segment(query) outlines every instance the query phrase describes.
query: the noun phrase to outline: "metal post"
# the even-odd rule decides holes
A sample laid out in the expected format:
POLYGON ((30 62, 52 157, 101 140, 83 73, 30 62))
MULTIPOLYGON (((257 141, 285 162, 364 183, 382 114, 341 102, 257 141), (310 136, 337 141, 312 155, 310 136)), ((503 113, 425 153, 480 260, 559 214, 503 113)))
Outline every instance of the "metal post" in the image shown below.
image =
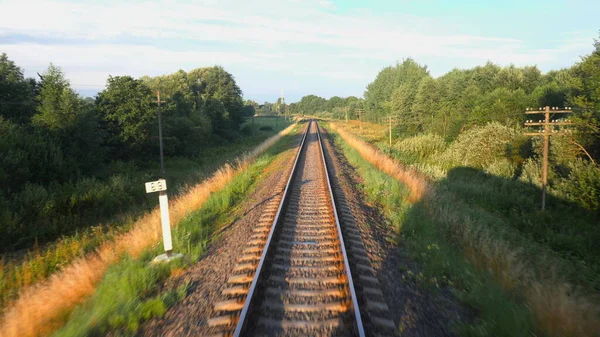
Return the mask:
POLYGON ((163 241, 164 245, 165 253, 167 257, 171 257, 172 253, 172 245, 171 230, 169 214, 168 203, 168 197, 166 191, 159 191, 159 202, 161 214, 161 219, 163 235, 163 241))
POLYGON ((159 192, 159 202, 160 208, 161 226, 163 237, 163 241, 165 253, 158 256, 152 262, 167 262, 173 259, 182 257, 182 254, 173 254, 172 249, 173 251, 171 229, 168 204, 167 185, 165 179, 159 179, 159 180, 145 183, 147 193, 159 192))

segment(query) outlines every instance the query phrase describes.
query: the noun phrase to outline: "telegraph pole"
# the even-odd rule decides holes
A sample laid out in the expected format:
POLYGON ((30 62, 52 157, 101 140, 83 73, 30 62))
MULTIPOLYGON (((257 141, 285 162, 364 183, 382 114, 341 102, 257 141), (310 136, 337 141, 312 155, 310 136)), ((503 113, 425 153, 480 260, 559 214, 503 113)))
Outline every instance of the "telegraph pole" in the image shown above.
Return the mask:
POLYGON ((546 201, 547 180, 548 172, 549 148, 550 136, 566 135, 566 131, 552 131, 551 126, 559 126, 572 125, 572 122, 568 121, 551 120, 550 114, 565 114, 572 113, 571 108, 560 109, 557 107, 552 107, 546 106, 543 110, 540 107, 538 111, 528 108, 525 113, 526 115, 537 114, 544 114, 544 120, 540 120, 536 122, 532 120, 527 120, 524 124, 524 126, 533 126, 538 127, 543 126, 543 129, 538 129, 537 132, 527 132, 523 135, 530 136, 544 136, 543 152, 542 175, 542 196, 541 209, 545 211, 546 201))
POLYGON ((389 120, 389 145, 391 148, 392 144, 392 117, 390 113, 389 120))
POLYGON ((161 177, 164 178, 165 172, 164 165, 163 146, 162 127, 161 114, 160 107, 161 103, 165 102, 160 100, 160 92, 161 91, 157 90, 157 101, 158 105, 157 107, 158 113, 159 135, 160 160, 161 170, 161 177))
POLYGON ((359 117, 359 123, 360 131, 362 134, 362 117, 364 113, 365 110, 361 108, 354 110, 358 113, 359 117))
POLYGON ((282 88, 281 90, 280 105, 282 108, 284 116, 284 121, 287 121, 287 116, 285 110, 285 106, 284 91, 282 88))
POLYGON ((347 124, 348 122, 348 106, 346 106, 345 109, 345 118, 347 124))
POLYGON ((157 90, 157 106, 159 130, 159 143, 160 153, 161 175, 161 179, 154 181, 145 183, 146 193, 150 193, 159 192, 159 201, 161 220, 161 224, 163 236, 163 242, 165 253, 156 257, 152 262, 167 262, 182 257, 182 254, 173 254, 172 249, 173 249, 172 244, 170 218, 169 214, 167 188, 165 177, 162 131, 162 121, 160 108, 160 104, 165 102, 160 100, 160 91, 157 90))

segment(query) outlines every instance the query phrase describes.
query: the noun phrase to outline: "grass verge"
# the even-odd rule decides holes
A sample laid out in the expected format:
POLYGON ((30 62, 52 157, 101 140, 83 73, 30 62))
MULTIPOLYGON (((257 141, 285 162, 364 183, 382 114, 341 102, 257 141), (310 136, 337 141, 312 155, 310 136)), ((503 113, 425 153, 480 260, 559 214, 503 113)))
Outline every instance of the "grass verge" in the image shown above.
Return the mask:
MULTIPOLYGON (((532 251, 515 239, 518 235, 503 226, 498 225, 496 217, 457 198, 453 194, 430 183, 418 172, 394 161, 375 148, 339 128, 333 127, 347 144, 342 144, 353 164, 358 165, 360 159, 373 165, 362 169, 367 184, 377 184, 378 179, 386 183, 379 183, 380 190, 373 187, 365 188, 366 192, 384 206, 392 222, 411 247, 414 256, 424 262, 425 279, 450 282, 457 290, 460 297, 476 309, 480 320, 477 324, 461 327, 461 334, 479 336, 529 336, 533 334, 555 336, 597 336, 600 330, 599 309, 590 298, 583 296, 547 269, 558 259, 538 249, 533 257, 523 253, 532 251), (386 195, 387 184, 392 184, 390 177, 407 188, 406 197, 386 195), (378 176, 371 170, 382 170, 388 176, 378 176), (425 191, 420 196, 413 191, 425 191), (414 188, 421 183, 423 188, 414 188)), ((390 189, 390 193, 398 193, 400 187, 390 189)))
MULTIPOLYGON (((110 266, 116 263, 125 255, 137 258, 158 242, 160 237, 160 211, 156 209, 136 221, 131 230, 119 236, 112 242, 105 242, 93 253, 77 259, 47 280, 24 290, 13 304, 4 311, 0 326, 0 336, 35 336, 47 334, 62 326, 73 307, 84 302, 87 297, 95 292, 97 284, 110 266)), ((188 216, 207 202, 212 194, 222 189, 233 180, 236 175, 247 170, 252 162, 283 137, 291 132, 294 124, 264 142, 250 152, 239 158, 234 166, 226 164, 208 179, 189 189, 188 193, 181 195, 170 202, 171 220, 173 224, 178 224, 188 216)), ((194 232, 190 238, 195 240, 203 232, 194 232)))
MULTIPOLYGON (((127 187, 135 190, 135 205, 119 205, 127 211, 112 217, 108 224, 98 224, 98 219, 103 219, 107 217, 95 217, 95 222, 84 224, 73 234, 64 236, 54 242, 40 246, 36 244, 28 251, 21 252, 18 256, 4 255, 0 258, 0 307, 9 306, 22 289, 44 280, 70 263, 77 258, 94 251, 104 243, 112 241, 117 237, 131 229, 139 217, 156 207, 157 199, 155 195, 145 195, 142 182, 156 179, 155 170, 148 169, 139 171, 130 168, 128 184, 137 188, 127 187)), ((231 143, 226 146, 208 148, 200 158, 193 159, 185 158, 171 158, 166 161, 167 179, 170 183, 169 189, 171 198, 190 189, 190 185, 208 178, 224 164, 234 162, 238 156, 258 145, 276 132, 266 132, 258 131, 261 125, 272 125, 257 121, 256 125, 251 126, 248 132, 253 134, 231 143)), ((281 122, 274 128, 279 130, 290 124, 281 122)), ((112 207, 109 213, 113 213, 118 210, 112 207)), ((93 198, 88 194, 86 198, 93 198)))
MULTIPOLYGON (((56 333, 56 337, 79 336, 103 336, 110 331, 121 336, 131 335, 135 333, 140 323, 153 317, 161 316, 167 308, 185 295, 186 288, 182 287, 159 293, 160 284, 171 274, 176 274, 187 265, 183 260, 172 264, 149 265, 152 258, 160 253, 160 246, 144 251, 138 260, 128 257, 109 269, 92 298, 74 312, 69 318, 65 326, 56 333)), ((290 136, 271 149, 243 171, 236 174, 232 181, 223 189, 212 194, 200 210, 196 211, 183 219, 174 231, 174 250, 185 254, 188 261, 196 261, 205 251, 214 230, 231 221, 232 208, 236 207, 249 193, 260 180, 262 172, 273 159, 275 154, 292 138, 290 136)))

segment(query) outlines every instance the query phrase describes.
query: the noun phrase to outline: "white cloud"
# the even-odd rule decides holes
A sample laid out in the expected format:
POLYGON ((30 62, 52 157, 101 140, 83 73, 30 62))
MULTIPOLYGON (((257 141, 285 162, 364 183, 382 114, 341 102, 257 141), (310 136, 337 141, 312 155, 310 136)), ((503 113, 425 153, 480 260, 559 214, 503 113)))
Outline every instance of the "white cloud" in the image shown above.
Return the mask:
POLYGON ((327 1, 323 0, 324 1, 319 1, 319 5, 322 7, 326 8, 331 9, 335 8, 335 4, 331 1, 327 1))
POLYGON ((502 64, 535 64, 553 66, 565 58, 573 59, 589 50, 592 41, 581 38, 590 32, 575 32, 556 41, 552 50, 529 48, 524 41, 496 36, 454 34, 432 19, 406 16, 380 17, 366 13, 336 14, 334 2, 325 0, 295 1, 271 0, 256 2, 215 1, 200 3, 185 3, 169 1, 75 3, 61 0, 8 1, 0 2, 0 49, 31 73, 45 68, 50 61, 62 66, 74 84, 103 84, 108 74, 127 74, 135 76, 172 72, 180 68, 186 69, 213 64, 252 70, 259 76, 261 72, 278 72, 293 75, 306 75, 366 84, 381 67, 406 57, 412 57, 421 62, 446 60, 442 64, 480 64, 489 60, 502 64), (11 36, 30 36, 36 43, 7 43, 6 38, 11 36), (62 40, 59 44, 51 41, 62 40))

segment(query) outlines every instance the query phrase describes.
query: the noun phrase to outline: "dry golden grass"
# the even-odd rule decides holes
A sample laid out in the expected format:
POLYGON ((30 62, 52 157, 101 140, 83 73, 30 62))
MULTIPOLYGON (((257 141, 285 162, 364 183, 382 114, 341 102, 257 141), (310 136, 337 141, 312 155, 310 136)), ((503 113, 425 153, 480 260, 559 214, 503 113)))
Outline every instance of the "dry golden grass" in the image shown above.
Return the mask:
POLYGON ((376 167, 405 184, 410 190, 409 202, 416 202, 422 199, 429 188, 429 184, 423 175, 418 172, 403 165, 383 154, 375 147, 361 140, 333 124, 330 124, 332 129, 336 131, 344 140, 361 154, 361 156, 376 167))
MULTIPOLYGON (((344 129, 360 130, 354 125, 348 127, 331 124, 331 128, 337 132, 343 140, 360 153, 363 158, 377 168, 393 177, 407 186, 411 192, 410 202, 422 201, 431 216, 445 224, 447 233, 452 241, 460 246, 466 258, 472 262, 477 268, 488 271, 501 286, 508 291, 516 290, 523 294, 527 307, 532 311, 537 331, 544 335, 559 337, 577 336, 586 337, 600 336, 600 309, 597 301, 578 293, 552 273, 534 272, 535 266, 528 264, 521 259, 521 249, 510 243, 496 237, 485 227, 475 225, 476 221, 462 214, 445 198, 444 202, 439 202, 441 197, 423 175, 395 161, 379 151, 378 149, 349 133, 344 129)), ((546 256, 538 256, 540 261, 546 261, 546 256)))
MULTIPOLYGON (((130 231, 119 236, 112 242, 105 243, 95 252, 76 260, 48 279, 38 284, 23 289, 18 298, 9 307, 4 309, 0 321, 0 337, 25 337, 47 335, 58 328, 75 305, 82 303, 87 297, 94 293, 96 286, 109 266, 117 262, 124 253, 137 257, 143 250, 159 242, 161 233, 159 209, 155 209, 139 219, 130 231)), ((296 124, 292 125, 266 140, 252 151, 242 156, 234 166, 225 165, 209 178, 193 187, 185 194, 170 202, 171 222, 176 224, 193 211, 201 207, 212 193, 221 189, 232 180, 235 174, 246 169, 250 163, 294 128, 296 124)))

